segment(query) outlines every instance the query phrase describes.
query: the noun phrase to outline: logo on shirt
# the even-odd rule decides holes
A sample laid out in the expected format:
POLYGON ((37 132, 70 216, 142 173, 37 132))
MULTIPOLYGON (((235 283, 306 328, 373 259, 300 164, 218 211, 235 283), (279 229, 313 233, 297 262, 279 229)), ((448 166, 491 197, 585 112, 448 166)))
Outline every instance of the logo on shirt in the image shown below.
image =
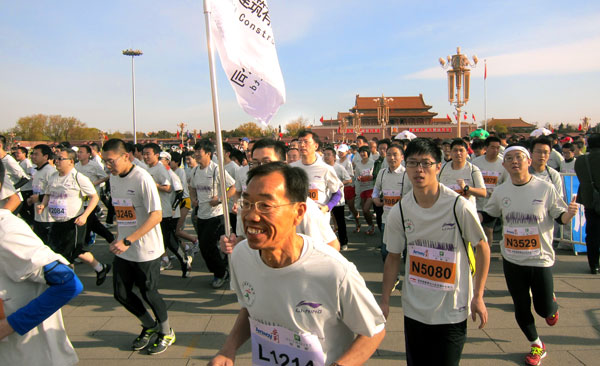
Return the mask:
POLYGON ((405 220, 404 225, 405 231, 408 233, 412 233, 414 230, 414 224, 410 219, 406 219, 408 220, 405 220))
POLYGON ((539 205, 543 204, 543 200, 535 199, 533 199, 532 204, 533 205, 539 205))
POLYGON ((502 199, 502 203, 503 207, 507 208, 511 205, 511 201, 509 197, 505 197, 502 199))
POLYGON ((442 229, 443 231, 454 230, 456 225, 454 224, 456 223, 445 223, 442 225, 442 229))
POLYGON ((296 308, 295 311, 299 313, 314 313, 319 314, 323 313, 322 312, 321 306, 323 305, 319 303, 302 300, 297 304, 295 308, 296 308))
POLYGON ((242 284, 242 294, 243 300, 248 306, 252 306, 255 301, 256 297, 255 291, 253 287, 249 282, 245 281, 242 284))
POLYGON ((128 189, 127 192, 128 195, 135 195, 135 191, 130 189, 128 189))

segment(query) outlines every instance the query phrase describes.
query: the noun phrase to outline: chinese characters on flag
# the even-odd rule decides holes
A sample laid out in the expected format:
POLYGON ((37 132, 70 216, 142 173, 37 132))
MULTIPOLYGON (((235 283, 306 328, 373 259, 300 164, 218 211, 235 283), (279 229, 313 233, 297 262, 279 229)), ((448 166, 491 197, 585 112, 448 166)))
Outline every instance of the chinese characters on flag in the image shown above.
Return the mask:
POLYGON ((268 123, 286 99, 284 83, 276 52, 269 10, 266 0, 206 0, 208 10, 211 14, 211 30, 214 42, 217 48, 222 65, 235 92, 238 103, 246 112, 264 124, 268 123))

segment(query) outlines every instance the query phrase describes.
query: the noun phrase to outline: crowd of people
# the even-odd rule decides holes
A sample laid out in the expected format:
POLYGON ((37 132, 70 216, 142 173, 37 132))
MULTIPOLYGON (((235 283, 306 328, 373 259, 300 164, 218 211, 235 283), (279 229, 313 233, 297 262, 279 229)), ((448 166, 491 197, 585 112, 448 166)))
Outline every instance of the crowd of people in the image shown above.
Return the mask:
POLYGON ((159 289, 160 273, 177 262, 183 278, 190 277, 197 252, 213 276, 209 286, 218 289, 229 283, 241 306, 238 319, 211 365, 232 365, 237 348, 251 338, 254 364, 271 365, 287 360, 304 365, 361 365, 374 353, 384 336, 392 293, 401 280, 407 364, 459 365, 470 315, 483 329, 488 319, 484 296, 494 232, 501 231, 500 249, 507 287, 514 303, 516 321, 531 346, 524 359, 527 365, 538 365, 548 352, 537 332, 531 306, 552 327, 559 321, 559 310, 552 277, 558 225, 569 225, 581 204, 585 207, 588 264, 592 275, 598 272, 600 201, 599 195, 600 135, 520 137, 494 134, 484 139, 427 139, 401 140, 356 138, 355 143, 323 144, 316 133, 304 129, 288 144, 273 139, 240 140, 238 146, 223 142, 223 173, 220 169, 213 140, 201 139, 190 149, 164 149, 156 143, 136 144, 118 139, 73 146, 67 141, 52 147, 45 144, 11 149, 0 135, 0 259, 0 360, 21 364, 73 364, 78 362, 57 310, 83 290, 73 268, 76 261, 89 265, 96 272, 96 285, 101 287, 112 270, 114 298, 139 320, 142 328, 130 347, 159 355, 177 340, 159 289), (359 235, 381 235, 382 295, 378 303, 353 264, 342 255, 349 247, 349 228, 359 235), (114 257, 111 263, 100 263, 92 253, 97 235, 105 239, 114 257), (565 197, 561 173, 577 176, 580 186, 576 197, 565 197), (294 339, 296 347, 278 342, 278 337, 294 339), (194 233, 184 229, 189 212, 194 233), (43 352, 28 352, 42 343, 48 345, 43 352), (434 354, 427 351, 432 342, 439 346, 434 354))

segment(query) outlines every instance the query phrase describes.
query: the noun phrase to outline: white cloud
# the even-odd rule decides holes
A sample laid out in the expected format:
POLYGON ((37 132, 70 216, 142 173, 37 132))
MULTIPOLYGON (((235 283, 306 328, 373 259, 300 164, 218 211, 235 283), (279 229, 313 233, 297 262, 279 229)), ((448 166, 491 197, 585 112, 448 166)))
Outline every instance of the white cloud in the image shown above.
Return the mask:
MULTIPOLYGON (((597 61, 600 57, 600 37, 587 39, 576 42, 529 50, 486 57, 488 66, 488 77, 523 75, 565 75, 600 71, 600 65, 597 61)), ((439 66, 422 70, 405 76, 406 79, 439 79, 447 77, 439 66)), ((472 76, 483 76, 484 68, 482 58, 480 54, 480 63, 472 72, 472 76)))

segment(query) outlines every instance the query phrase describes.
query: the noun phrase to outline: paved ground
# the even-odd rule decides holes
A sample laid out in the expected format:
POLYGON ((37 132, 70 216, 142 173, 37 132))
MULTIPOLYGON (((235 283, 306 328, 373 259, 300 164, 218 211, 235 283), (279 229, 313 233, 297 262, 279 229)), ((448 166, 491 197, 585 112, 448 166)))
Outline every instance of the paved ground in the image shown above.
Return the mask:
MULTIPOLYGON (((124 365, 204 365, 219 348, 232 326, 239 308, 232 291, 211 289, 210 283, 212 279, 198 254, 194 263, 193 278, 183 279, 179 270, 164 271, 161 280, 161 292, 168 304, 170 321, 177 335, 177 342, 164 354, 152 356, 130 350, 130 344, 140 331, 139 322, 112 298, 112 276, 100 287, 95 286, 95 276, 90 268, 84 265, 76 265, 76 271, 85 285, 85 291, 62 310, 70 338, 79 355, 81 365, 119 366, 124 365)), ((560 305, 560 320, 556 327, 548 327, 542 318, 536 318, 541 339, 547 344, 548 356, 543 360, 543 365, 600 365, 600 276, 589 275, 585 255, 576 256, 566 251, 559 251, 554 273, 556 294, 560 305)), ((510 298, 503 277, 498 245, 493 248, 491 268, 486 288, 485 300, 489 310, 489 323, 482 331, 469 321, 468 340, 463 353, 462 365, 506 365, 521 364, 529 345, 514 320, 510 298)), ((343 254, 356 265, 378 299, 381 291, 382 263, 377 247, 380 239, 379 233, 370 237, 361 232, 350 236, 350 249, 343 254)), ((387 324, 387 335, 368 365, 396 365, 404 363, 405 355, 402 315, 399 292, 394 293, 391 314, 387 324)), ((105 242, 100 239, 93 247, 93 252, 100 260, 109 261, 111 257, 105 242)), ((249 343, 238 352, 237 364, 250 365, 249 343)), ((430 349, 435 353, 435 344, 430 349)))

